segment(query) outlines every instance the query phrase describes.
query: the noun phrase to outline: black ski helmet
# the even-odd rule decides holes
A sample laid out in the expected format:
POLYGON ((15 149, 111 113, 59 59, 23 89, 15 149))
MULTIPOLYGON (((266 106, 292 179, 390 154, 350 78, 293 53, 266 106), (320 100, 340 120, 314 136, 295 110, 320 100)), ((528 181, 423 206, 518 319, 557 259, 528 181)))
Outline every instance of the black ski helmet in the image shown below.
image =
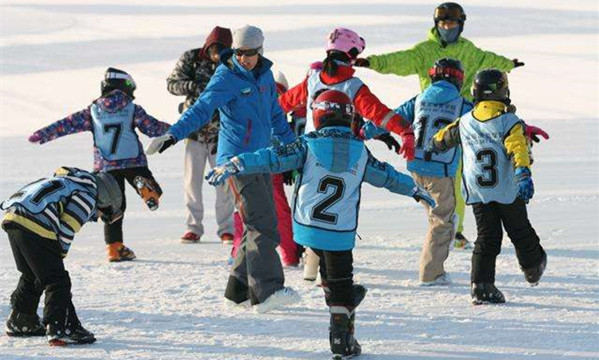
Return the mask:
POLYGON ((451 2, 447 2, 441 4, 435 8, 434 17, 435 28, 437 28, 439 21, 444 20, 450 20, 459 22, 460 29, 459 34, 461 34, 463 30, 465 19, 466 21, 466 15, 461 5, 457 3, 451 2))
POLYGON ((430 78, 433 83, 437 81, 444 80, 448 81, 456 86, 458 90, 461 90, 463 83, 464 75, 464 71, 462 65, 460 61, 456 59, 446 58, 441 58, 436 61, 433 66, 429 69, 428 73, 430 78))
POLYGON ((136 89, 136 84, 131 75, 122 70, 110 67, 105 71, 104 78, 101 83, 101 93, 103 97, 110 92, 117 89, 122 91, 128 95, 132 98, 134 98, 133 94, 136 89))
POLYGON ((485 69, 479 71, 476 73, 472 87, 472 94, 475 101, 476 102, 487 100, 494 100, 503 102, 508 106, 511 102, 507 75, 502 71, 495 69, 485 69))

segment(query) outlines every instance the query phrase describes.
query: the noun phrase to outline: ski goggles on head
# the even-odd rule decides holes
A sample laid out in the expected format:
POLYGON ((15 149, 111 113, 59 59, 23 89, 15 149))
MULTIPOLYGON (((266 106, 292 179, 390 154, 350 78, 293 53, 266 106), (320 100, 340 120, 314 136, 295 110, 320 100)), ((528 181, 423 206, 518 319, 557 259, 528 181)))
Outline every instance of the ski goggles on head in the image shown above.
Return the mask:
POLYGON ((428 70, 428 74, 429 76, 440 75, 453 76, 455 77, 461 81, 463 81, 464 76, 463 72, 457 69, 451 68, 439 68, 433 67, 428 70))
POLYGON ((130 87, 136 87, 136 83, 130 75, 121 73, 113 72, 107 72, 105 76, 105 80, 116 79, 125 80, 126 85, 130 87))
POLYGON ((445 20, 464 21, 466 17, 462 10, 456 7, 439 7, 435 9, 434 17, 435 21, 445 20))
POLYGON ((240 57, 246 55, 244 56, 250 57, 258 55, 261 48, 260 46, 259 48, 253 49, 245 49, 247 50, 239 49, 235 49, 235 55, 240 57))
POLYGON ((322 110, 327 111, 340 112, 349 115, 353 115, 355 112, 353 104, 340 104, 332 102, 324 101, 319 102, 313 102, 311 106, 311 110, 322 110))

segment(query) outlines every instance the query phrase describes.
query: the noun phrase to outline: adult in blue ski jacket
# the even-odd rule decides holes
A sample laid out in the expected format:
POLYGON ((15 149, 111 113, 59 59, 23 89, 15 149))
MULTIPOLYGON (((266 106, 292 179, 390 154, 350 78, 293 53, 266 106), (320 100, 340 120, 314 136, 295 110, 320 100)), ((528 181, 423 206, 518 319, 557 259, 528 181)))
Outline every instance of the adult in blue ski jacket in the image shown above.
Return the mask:
MULTIPOLYGON (((221 52, 221 62, 205 89, 197 100, 170 129, 168 134, 154 140, 148 147, 148 154, 163 151, 210 121, 214 111, 218 109, 220 116, 220 125, 216 164, 224 164, 231 158, 244 152, 252 152, 270 146, 272 135, 284 144, 292 142, 295 137, 278 102, 278 96, 271 68, 272 62, 262 56, 264 39, 261 29, 247 25, 234 31, 232 49, 221 52)), ((234 262, 224 297, 238 305, 249 300, 258 312, 266 311, 300 299, 291 288, 284 288, 284 276, 280 259, 276 249, 280 241, 277 225, 270 174, 264 173, 235 178, 228 182, 228 190, 235 195, 236 205, 246 229, 234 262)))

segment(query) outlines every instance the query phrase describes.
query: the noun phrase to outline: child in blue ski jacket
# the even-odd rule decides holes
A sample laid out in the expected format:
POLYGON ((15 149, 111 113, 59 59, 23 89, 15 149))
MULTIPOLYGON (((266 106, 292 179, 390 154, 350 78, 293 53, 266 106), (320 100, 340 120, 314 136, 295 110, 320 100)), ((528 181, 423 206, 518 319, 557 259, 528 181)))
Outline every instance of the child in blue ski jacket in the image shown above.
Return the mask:
POLYGON ((425 192, 419 189, 410 177, 395 170, 388 164, 380 162, 373 157, 352 129, 353 105, 348 96, 338 90, 326 90, 316 97, 312 106, 315 131, 308 133, 289 145, 273 148, 262 149, 253 153, 240 154, 210 172, 206 178, 213 184, 219 184, 231 175, 270 172, 277 173, 301 168, 296 184, 293 205, 293 228, 296 242, 314 250, 321 260, 321 274, 326 301, 331 313, 330 344, 332 353, 339 356, 356 355, 361 352, 360 346, 353 335, 354 329, 355 308, 365 295, 365 288, 353 284, 353 266, 352 253, 355 243, 362 183, 367 182, 377 187, 383 187, 395 193, 434 203, 425 192))

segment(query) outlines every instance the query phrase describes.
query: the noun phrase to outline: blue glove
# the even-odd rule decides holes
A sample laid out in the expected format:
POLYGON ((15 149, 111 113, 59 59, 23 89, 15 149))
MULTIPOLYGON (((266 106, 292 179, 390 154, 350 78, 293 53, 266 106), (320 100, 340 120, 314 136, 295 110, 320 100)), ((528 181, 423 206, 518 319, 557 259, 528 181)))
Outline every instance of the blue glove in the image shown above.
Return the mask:
POLYGON ((526 167, 517 167, 515 170, 515 175, 517 183, 518 189, 518 193, 519 197, 523 199, 527 203, 533 197, 534 193, 534 186, 530 170, 526 167))
POLYGON ((243 166, 240 160, 234 157, 231 161, 229 161, 222 165, 216 167, 209 171, 205 178, 209 184, 214 186, 221 185, 231 176, 236 174, 243 170, 243 166))
POLYGON ((414 189, 414 194, 413 192, 412 196, 417 202, 424 201, 429 207, 433 208, 437 205, 436 204, 434 200, 429 194, 426 190, 423 189, 418 186, 417 185, 414 189))

